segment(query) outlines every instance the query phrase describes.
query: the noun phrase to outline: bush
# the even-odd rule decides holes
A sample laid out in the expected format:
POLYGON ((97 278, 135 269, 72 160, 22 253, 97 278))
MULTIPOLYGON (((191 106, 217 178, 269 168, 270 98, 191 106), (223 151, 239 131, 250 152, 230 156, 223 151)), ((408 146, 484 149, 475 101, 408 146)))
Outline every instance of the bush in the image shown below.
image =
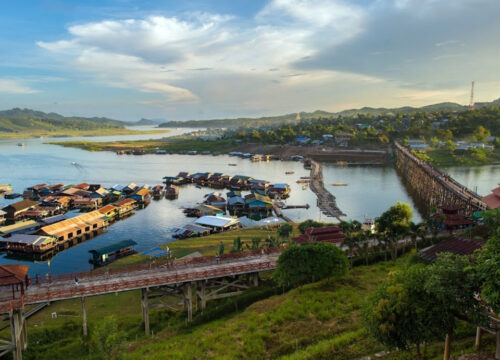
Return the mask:
POLYGON ((325 278, 336 277, 346 274, 349 267, 349 263, 347 258, 343 251, 333 244, 325 243, 301 246, 293 246, 286 250, 280 255, 274 277, 277 282, 280 286, 292 287, 321 280, 325 278))
POLYGON ((310 220, 306 220, 300 223, 298 227, 299 230, 302 234, 305 233, 306 229, 316 227, 316 228, 325 226, 323 225, 325 224, 312 220, 308 219, 310 220))

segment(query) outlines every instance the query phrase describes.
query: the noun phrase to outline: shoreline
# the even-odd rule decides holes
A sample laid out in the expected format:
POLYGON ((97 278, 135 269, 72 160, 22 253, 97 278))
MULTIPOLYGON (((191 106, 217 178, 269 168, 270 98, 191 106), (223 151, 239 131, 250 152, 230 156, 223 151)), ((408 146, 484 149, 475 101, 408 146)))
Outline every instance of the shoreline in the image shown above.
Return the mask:
POLYGON ((127 128, 110 129, 94 131, 81 131, 66 133, 62 132, 46 133, 0 133, 0 140, 9 140, 50 139, 65 138, 88 137, 113 136, 136 135, 159 134, 172 132, 168 129, 160 130, 132 130, 127 128))

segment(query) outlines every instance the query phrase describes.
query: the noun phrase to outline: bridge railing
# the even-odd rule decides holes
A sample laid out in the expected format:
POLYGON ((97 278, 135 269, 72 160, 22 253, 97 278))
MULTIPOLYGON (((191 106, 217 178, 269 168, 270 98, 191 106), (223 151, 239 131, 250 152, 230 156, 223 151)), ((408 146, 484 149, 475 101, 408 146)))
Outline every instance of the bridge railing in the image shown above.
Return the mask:
MULTIPOLYGON (((276 261, 265 261, 237 264, 239 263, 221 264, 205 269, 202 267, 196 267, 191 271, 187 272, 185 271, 159 272, 148 274, 148 276, 143 276, 137 277, 137 272, 130 272, 128 276, 121 278, 119 282, 112 278, 105 281, 83 283, 78 285, 66 282, 62 287, 60 283, 53 287, 49 286, 40 287, 26 295, 26 299, 19 300, 25 303, 33 303, 87 296, 97 295, 114 292, 130 290, 147 287, 152 287, 161 285, 187 282, 247 273, 269 270, 274 269, 276 261)), ((23 304, 14 304, 11 302, 0 304, 0 312, 4 308, 19 307, 23 304)))
MULTIPOLYGON (((147 263, 134 265, 130 265, 108 270, 101 269, 94 271, 49 275, 45 277, 40 277, 30 278, 29 280, 32 285, 40 285, 71 281, 75 280, 79 282, 83 281, 94 280, 105 277, 108 278, 127 277, 134 273, 147 272, 152 272, 160 270, 164 271, 198 267, 212 264, 216 264, 215 256, 203 256, 184 259, 177 259, 172 262, 169 259, 147 263)), ((238 253, 224 254, 219 257, 220 263, 235 260, 242 260, 246 258, 250 258, 280 253, 283 249, 281 248, 271 248, 267 249, 263 249, 247 251, 238 253)))

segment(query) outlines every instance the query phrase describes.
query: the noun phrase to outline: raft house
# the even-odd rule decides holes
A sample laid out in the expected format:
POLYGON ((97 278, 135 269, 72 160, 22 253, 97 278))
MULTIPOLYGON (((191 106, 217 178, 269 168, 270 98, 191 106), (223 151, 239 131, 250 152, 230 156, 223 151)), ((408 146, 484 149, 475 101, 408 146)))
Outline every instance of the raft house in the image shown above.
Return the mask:
POLYGON ((92 258, 88 262, 96 267, 107 265, 118 259, 137 253, 132 247, 138 244, 134 240, 128 239, 115 243, 96 249, 88 250, 92 254, 92 258))

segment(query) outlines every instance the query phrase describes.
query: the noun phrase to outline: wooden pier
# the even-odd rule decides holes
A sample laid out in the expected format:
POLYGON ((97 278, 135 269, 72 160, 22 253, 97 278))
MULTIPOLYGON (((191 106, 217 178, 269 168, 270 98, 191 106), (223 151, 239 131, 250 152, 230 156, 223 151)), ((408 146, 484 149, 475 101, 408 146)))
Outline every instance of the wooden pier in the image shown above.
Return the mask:
POLYGON ((418 158, 402 145, 396 142, 395 145, 395 163, 396 169, 412 193, 416 194, 420 203, 425 204, 424 212, 429 212, 432 207, 447 205, 459 208, 464 210, 466 215, 470 216, 477 211, 483 211, 487 209, 487 205, 482 201, 481 196, 470 190, 446 174, 442 172, 428 163, 418 158))
POLYGON ((317 195, 317 205, 322 212, 324 214, 331 217, 334 217, 341 221, 340 216, 346 216, 337 206, 335 197, 331 193, 325 189, 323 181, 322 165, 313 160, 310 160, 311 168, 309 188, 317 195))

